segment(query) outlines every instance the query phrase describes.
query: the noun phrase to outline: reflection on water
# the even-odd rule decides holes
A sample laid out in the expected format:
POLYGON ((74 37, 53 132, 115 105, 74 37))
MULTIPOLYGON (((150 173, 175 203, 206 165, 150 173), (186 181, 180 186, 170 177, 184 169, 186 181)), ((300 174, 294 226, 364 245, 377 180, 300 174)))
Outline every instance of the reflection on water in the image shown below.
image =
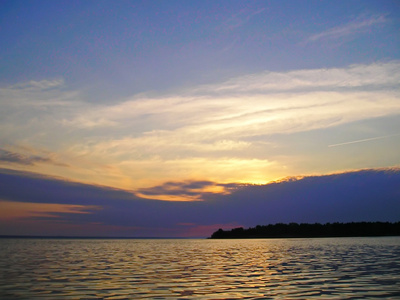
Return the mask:
POLYGON ((242 240, 82 240, 0 239, 0 299, 30 299, 35 298, 70 299, 132 299, 148 298, 153 299, 175 298, 192 299, 288 299, 299 298, 303 299, 318 298, 350 299, 359 298, 400 298, 400 237, 379 238, 278 239, 242 240))

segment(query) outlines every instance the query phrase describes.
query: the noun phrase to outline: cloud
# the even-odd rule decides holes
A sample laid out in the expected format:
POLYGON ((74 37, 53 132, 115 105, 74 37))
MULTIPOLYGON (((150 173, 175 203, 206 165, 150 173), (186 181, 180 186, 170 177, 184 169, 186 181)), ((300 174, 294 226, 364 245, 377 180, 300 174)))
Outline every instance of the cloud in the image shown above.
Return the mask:
POLYGON ((162 200, 189 201, 205 200, 209 194, 229 194, 229 192, 224 184, 217 184, 213 182, 209 181, 185 181, 183 182, 167 182, 159 186, 156 186, 149 188, 138 189, 136 194, 144 198, 149 198, 162 200))
POLYGON ((18 157, 7 152, 5 159, 33 163, 35 156, 46 158, 38 149, 43 149, 51 153, 57 153, 57 161, 71 166, 68 171, 48 164, 39 164, 26 166, 32 171, 123 188, 144 188, 158 185, 171 180, 206 180, 230 182, 261 182, 287 176, 286 162, 277 160, 282 158, 267 156, 278 146, 271 137, 324 129, 368 119, 400 114, 400 61, 353 65, 343 68, 296 70, 285 72, 263 72, 231 79, 225 82, 193 87, 174 92, 156 95, 142 94, 106 103, 85 102, 80 91, 69 91, 62 81, 47 81, 22 84, 0 89, 0 100, 2 107, 0 114, 0 137, 4 144, 9 146, 5 150, 25 156, 18 157), (32 153, 13 151, 20 144, 32 149, 32 153))
POLYGON ((377 140, 400 135, 400 134, 394 134, 392 135, 382 136, 370 138, 358 140, 346 142, 335 144, 330 145, 327 147, 335 147, 339 146, 352 144, 365 142, 377 140))
MULTIPOLYGON (((271 177, 282 176, 282 171, 275 168, 280 162, 262 157, 254 157, 254 153, 261 153, 261 146, 267 154, 274 143, 268 138, 263 146, 251 140, 260 135, 268 136, 308 131, 332 127, 361 120, 391 115, 400 113, 400 94, 398 88, 400 81, 400 64, 395 62, 366 65, 354 65, 347 68, 333 69, 302 70, 282 73, 263 73, 237 78, 220 84, 200 87, 175 96, 147 98, 143 97, 82 112, 79 117, 69 121, 70 126, 103 134, 103 138, 85 140, 73 146, 70 151, 82 156, 105 157, 119 161, 128 174, 136 178, 139 166, 149 169, 152 165, 159 170, 157 178, 167 170, 171 176, 180 175, 182 168, 186 170, 185 175, 203 172, 203 176, 210 176, 210 169, 215 170, 214 175, 230 173, 229 180, 236 181, 247 177, 249 181, 257 182, 263 174, 270 173, 271 177), (112 136, 104 136, 103 130, 115 132, 112 136), (92 127, 98 120, 102 120, 97 127, 92 127), (237 173, 238 169, 243 170, 242 174, 237 173), (258 167, 260 171, 252 172, 258 167), (235 178, 231 178, 235 174, 239 175, 235 178)), ((203 179, 199 173, 194 179, 203 179)))
POLYGON ((398 84, 400 83, 400 62, 366 65, 355 65, 342 69, 328 69, 304 70, 281 73, 262 73, 238 78, 216 85, 200 87, 180 95, 155 98, 142 97, 112 105, 95 107, 90 110, 85 110, 73 119, 65 121, 66 126, 79 128, 93 131, 114 128, 115 136, 96 141, 90 140, 90 146, 80 143, 74 150, 93 153, 105 151, 115 153, 152 153, 152 149, 157 149, 154 154, 164 156, 173 153, 180 156, 185 153, 200 154, 216 152, 223 152, 237 153, 252 146, 245 138, 263 134, 286 134, 330 127, 359 120, 400 113, 398 84), (120 139, 117 134, 125 134, 120 139))
MULTIPOLYGON (((218 182, 172 182, 160 187, 155 187, 154 191, 172 191, 172 194, 198 192, 204 200, 191 202, 150 200, 141 198, 135 193, 99 186, 79 184, 24 172, 1 170, 0 175, 1 216, 7 215, 7 208, 4 203, 20 203, 25 205, 38 204, 45 209, 44 204, 59 204, 73 210, 66 213, 56 213, 57 218, 44 216, 0 221, 0 234, 18 233, 23 234, 56 234, 54 228, 65 235, 71 234, 73 226, 78 226, 80 235, 98 234, 103 228, 113 236, 189 236, 195 236, 195 232, 209 231, 208 236, 220 226, 239 225, 246 227, 281 222, 322 222, 381 221, 398 221, 400 206, 400 169, 389 169, 365 170, 321 176, 306 176, 302 178, 261 185, 231 184, 222 186, 229 189, 229 193, 208 193, 203 187, 218 186, 218 182), (78 212, 86 211, 91 213, 76 213, 75 206, 79 205, 78 212), (36 227, 38 231, 30 231, 36 227)), ((49 205, 45 210, 52 211, 56 206, 49 205)))
POLYGON ((11 86, 11 89, 24 91, 28 90, 32 91, 37 91, 37 90, 41 91, 45 90, 56 89, 64 86, 65 85, 65 81, 61 78, 57 79, 36 81, 32 80, 28 82, 23 83, 19 83, 11 86))
POLYGON ((234 128, 233 132, 226 132, 233 135, 236 131, 251 131, 268 130, 271 134, 292 132, 294 130, 309 130, 311 126, 284 126, 301 120, 305 125, 324 119, 327 114, 332 114, 334 118, 349 114, 350 119, 341 121, 349 122, 360 118, 371 117, 388 113, 385 107, 393 107, 398 111, 398 104, 400 76, 400 63, 395 61, 388 63, 377 63, 369 65, 353 65, 346 68, 303 70, 287 72, 266 72, 232 79, 222 83, 195 88, 177 95, 150 98, 142 97, 122 102, 116 105, 95 107, 89 111, 83 111, 78 117, 67 122, 80 128, 106 127, 113 126, 120 127, 145 128, 145 138, 154 133, 159 135, 184 130, 189 134, 197 133, 194 137, 199 137, 199 130, 209 135, 212 128, 219 132, 234 128), (364 113, 358 112, 361 106, 364 113), (313 111, 310 117, 307 111, 313 111))
POLYGON ((0 207, 8 213, 0 215, 0 220, 27 219, 40 220, 65 219, 68 214, 87 214, 91 213, 95 210, 101 209, 102 207, 86 205, 88 206, 78 205, 58 204, 21 202, 5 201, 0 201, 0 207))
POLYGON ((42 110, 57 107, 61 107, 65 109, 74 105, 75 100, 79 99, 78 92, 69 90, 67 89, 66 84, 63 79, 50 80, 32 81, 19 83, 6 87, 0 87, 0 103, 5 107, 21 109, 22 106, 32 109, 42 110))
POLYGON ((392 62, 380 63, 379 62, 367 65, 363 64, 357 64, 351 65, 345 68, 313 69, 296 70, 285 72, 264 72, 233 78, 223 83, 216 85, 206 85, 193 90, 199 95, 213 95, 217 97, 221 95, 262 95, 268 96, 277 94, 292 95, 299 93, 328 92, 356 92, 367 88, 378 91, 384 88, 389 90, 394 89, 400 80, 400 64, 397 60, 392 62))
POLYGON ((387 23, 387 19, 385 15, 381 15, 367 16, 363 15, 346 24, 326 30, 322 32, 313 35, 308 38, 306 42, 314 42, 318 41, 322 39, 339 39, 347 36, 354 35, 360 33, 366 32, 372 27, 383 24, 387 23))
POLYGON ((16 164, 25 165, 33 165, 41 163, 47 163, 65 167, 68 165, 55 162, 52 158, 40 156, 38 155, 27 155, 3 149, 0 148, 0 162, 16 164))
POLYGON ((39 156, 25 156, 18 153, 12 152, 2 149, 0 149, 0 161, 10 163, 14 163, 26 165, 32 165, 36 163, 44 163, 50 162, 52 161, 48 158, 44 158, 39 156))
POLYGON ((68 137, 60 126, 60 120, 66 118, 70 118, 86 106, 82 100, 79 92, 67 89, 65 82, 61 79, 53 80, 32 81, 25 83, 20 83, 5 87, 0 87, 0 104, 2 109, 0 111, 0 138, 4 144, 15 145, 21 142, 26 145, 34 145, 37 143, 44 145, 53 144, 68 137))

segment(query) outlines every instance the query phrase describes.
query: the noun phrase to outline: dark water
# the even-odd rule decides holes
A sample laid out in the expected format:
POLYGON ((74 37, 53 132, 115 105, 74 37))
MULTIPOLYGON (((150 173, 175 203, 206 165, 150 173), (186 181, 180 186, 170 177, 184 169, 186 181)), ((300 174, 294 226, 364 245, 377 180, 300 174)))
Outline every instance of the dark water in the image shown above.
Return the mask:
POLYGON ((139 299, 163 299, 167 298, 200 299, 348 299, 375 298, 400 299, 400 237, 379 238, 278 239, 242 240, 61 240, 31 239, 0 239, 0 299, 6 299, 139 299))

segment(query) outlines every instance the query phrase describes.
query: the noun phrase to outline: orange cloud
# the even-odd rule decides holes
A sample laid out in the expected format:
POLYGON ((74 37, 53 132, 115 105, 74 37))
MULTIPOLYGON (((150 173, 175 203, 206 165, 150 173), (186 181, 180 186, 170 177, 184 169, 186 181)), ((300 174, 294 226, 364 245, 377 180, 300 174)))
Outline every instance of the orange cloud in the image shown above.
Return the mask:
POLYGON ((152 199, 171 201, 195 201, 204 200, 204 195, 215 194, 221 194, 223 195, 230 194, 229 185, 219 184, 209 181, 190 181, 189 180, 182 182, 167 182, 159 186, 155 186, 150 188, 145 188, 137 190, 137 195, 143 198, 152 199))
POLYGON ((98 209, 101 207, 97 206, 93 206, 77 205, 59 204, 37 203, 22 202, 2 201, 0 199, 0 220, 8 220, 26 218, 38 217, 42 217, 59 218, 58 213, 86 214, 91 213, 87 210, 98 209))

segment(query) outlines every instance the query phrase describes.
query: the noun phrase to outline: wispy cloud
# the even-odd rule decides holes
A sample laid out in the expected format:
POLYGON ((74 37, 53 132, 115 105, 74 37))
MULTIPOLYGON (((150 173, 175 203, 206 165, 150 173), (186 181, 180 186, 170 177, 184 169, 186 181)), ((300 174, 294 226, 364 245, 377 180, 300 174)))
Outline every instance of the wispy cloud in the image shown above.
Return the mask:
POLYGON ((337 27, 332 28, 313 35, 308 38, 306 42, 315 42, 324 39, 338 39, 356 34, 365 32, 372 28, 372 27, 386 23, 388 21, 385 15, 381 15, 367 16, 363 15, 350 22, 337 27))
POLYGON ((388 115, 400 112, 399 92, 397 87, 400 82, 400 63, 395 62, 386 64, 358 65, 340 69, 323 69, 296 71, 284 73, 262 73, 235 79, 217 85, 201 87, 185 94, 156 98, 141 98, 127 101, 111 106, 98 107, 81 113, 74 119, 64 121, 69 126, 91 131, 114 127, 119 133, 126 132, 124 137, 105 138, 94 143, 77 145, 73 150, 82 153, 106 153, 112 156, 122 156, 126 153, 130 153, 130 157, 147 155, 172 158, 192 156, 201 156, 207 153, 208 157, 217 155, 247 151, 253 147, 248 138, 261 134, 284 134, 324 128, 364 119, 388 115), (94 126, 99 119, 103 121, 94 126))
POLYGON ((65 85, 65 81, 61 78, 57 79, 49 80, 42 80, 38 81, 32 80, 28 82, 20 83, 14 84, 16 85, 11 86, 12 89, 29 90, 48 90, 61 87, 65 85))
MULTIPOLYGON (((175 180, 209 180, 266 182, 287 175, 284 163, 266 155, 275 145, 271 139, 257 142, 255 137, 298 133, 341 125, 352 122, 400 113, 400 61, 363 65, 354 65, 344 68, 297 70, 286 72, 265 72, 236 78, 211 85, 199 86, 173 93, 154 96, 144 94, 106 104, 84 102, 78 91, 70 91, 53 83, 29 84, 1 89, 0 138, 8 145, 28 145, 31 149, 45 148, 63 159, 57 160, 71 166, 70 170, 43 169, 45 164, 40 164, 41 170, 47 174, 66 176, 72 178, 127 188, 156 186, 175 178, 175 180)), ((3 163, 17 162, 27 164, 31 171, 45 155, 7 150, 2 153, 3 163)))
POLYGON ((88 205, 76 205, 48 203, 36 203, 22 202, 4 201, 0 200, 0 206, 3 211, 7 211, 7 214, 0 214, 0 220, 22 219, 42 219, 40 220, 49 219, 65 219, 66 214, 89 214, 102 208, 100 206, 88 205))
POLYGON ((38 156, 28 156, 22 155, 18 153, 12 152, 2 149, 0 149, 0 161, 4 162, 21 164, 26 165, 32 165, 36 163, 47 163, 52 161, 48 158, 46 158, 38 156))
POLYGON ((56 165, 65 167, 68 165, 61 163, 57 162, 52 158, 39 155, 27 155, 22 153, 11 151, 6 150, 0 148, 0 162, 16 164, 25 165, 33 165, 43 163, 53 164, 56 165))
MULTIPOLYGON (((283 126, 291 122, 273 123, 278 119, 292 119, 294 113, 297 120, 300 112, 305 113, 312 110, 317 110, 323 114, 319 116, 315 115, 311 118, 300 118, 307 123, 314 124, 315 118, 320 119, 326 114, 341 117, 352 110, 353 117, 360 116, 359 106, 355 111, 353 106, 364 102, 368 106, 361 107, 368 114, 375 115, 378 111, 382 111, 391 106, 397 107, 397 86, 400 82, 400 63, 395 62, 384 64, 358 65, 340 69, 327 69, 305 70, 282 73, 263 73, 238 78, 219 84, 197 88, 190 92, 185 94, 156 98, 149 98, 145 97, 127 101, 111 106, 95 107, 84 111, 74 119, 66 121, 68 125, 75 125, 79 127, 95 127, 96 121, 99 127, 139 125, 145 122, 151 123, 152 127, 146 129, 146 137, 153 132, 159 134, 167 134, 173 131, 182 131, 185 127, 187 131, 206 130, 213 128, 217 131, 224 133, 220 129, 243 131, 250 130, 253 125, 262 122, 264 128, 273 133, 286 132, 283 126), (367 101, 366 97, 375 100, 378 93, 384 95, 379 101, 367 101)), ((296 130, 309 130, 299 125, 296 130)))
POLYGON ((375 137, 371 138, 363 139, 352 141, 340 143, 330 145, 327 147, 334 147, 346 145, 352 144, 365 142, 377 140, 383 139, 396 136, 399 136, 400 134, 392 134, 394 135, 390 135, 375 137))
POLYGON ((395 88, 400 81, 400 64, 397 60, 389 63, 357 64, 351 65, 346 68, 332 68, 295 70, 286 72, 262 72, 234 78, 220 84, 214 85, 204 86, 193 89, 193 91, 201 96, 209 94, 217 96, 221 94, 237 95, 256 94, 263 94, 267 96, 271 94, 290 93, 290 94, 307 92, 342 91, 344 92, 349 89, 363 89, 372 87, 373 89, 384 88, 395 88))

